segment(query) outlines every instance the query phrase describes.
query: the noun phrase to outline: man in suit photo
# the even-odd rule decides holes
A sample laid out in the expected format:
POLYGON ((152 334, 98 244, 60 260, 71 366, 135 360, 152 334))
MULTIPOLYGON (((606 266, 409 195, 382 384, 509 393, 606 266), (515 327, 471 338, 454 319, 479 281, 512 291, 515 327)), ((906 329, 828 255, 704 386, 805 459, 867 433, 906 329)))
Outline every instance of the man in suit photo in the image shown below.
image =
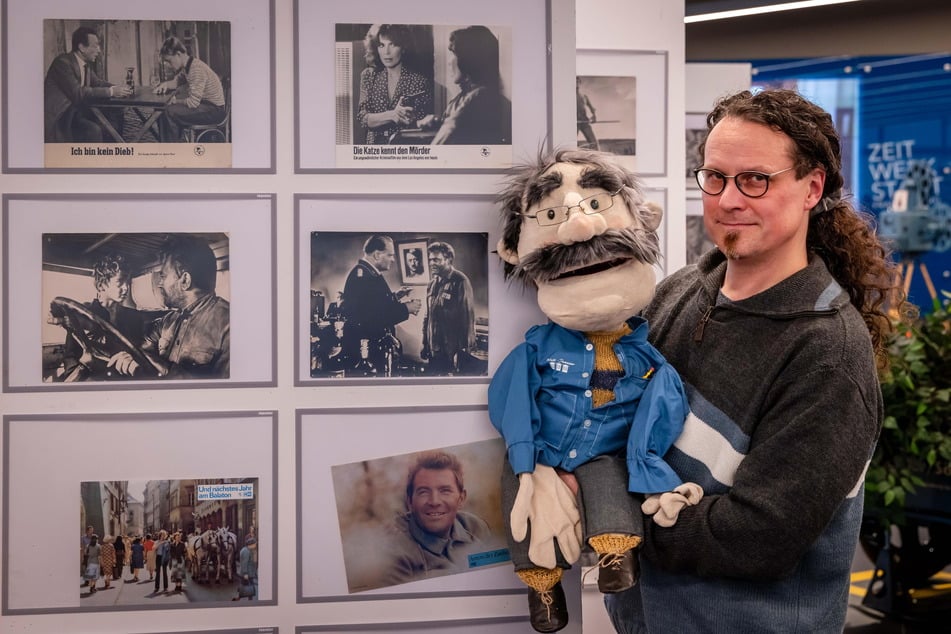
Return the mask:
POLYGON ((88 100, 93 98, 128 97, 133 90, 126 85, 117 86, 99 78, 95 72, 94 65, 101 52, 99 35, 91 28, 82 25, 73 32, 71 40, 72 50, 56 57, 50 65, 44 82, 44 134, 46 143, 67 142, 101 142, 105 140, 102 128, 86 105, 88 100))

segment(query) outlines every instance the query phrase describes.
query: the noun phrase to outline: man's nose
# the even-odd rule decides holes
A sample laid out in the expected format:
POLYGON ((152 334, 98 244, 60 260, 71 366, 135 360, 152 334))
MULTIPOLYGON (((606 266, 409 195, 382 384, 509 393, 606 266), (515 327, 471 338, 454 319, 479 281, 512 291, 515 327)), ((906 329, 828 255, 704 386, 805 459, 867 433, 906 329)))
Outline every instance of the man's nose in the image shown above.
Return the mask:
POLYGON ((558 225, 557 236, 560 242, 564 244, 570 244, 586 241, 605 232, 607 228, 607 222, 601 214, 588 214, 588 201, 583 201, 580 195, 576 192, 569 192, 564 198, 564 205, 569 207, 568 218, 565 222, 558 225))
POLYGON ((746 197, 738 190, 735 178, 728 179, 724 189, 719 195, 719 204, 721 208, 727 210, 742 206, 744 206, 746 197))

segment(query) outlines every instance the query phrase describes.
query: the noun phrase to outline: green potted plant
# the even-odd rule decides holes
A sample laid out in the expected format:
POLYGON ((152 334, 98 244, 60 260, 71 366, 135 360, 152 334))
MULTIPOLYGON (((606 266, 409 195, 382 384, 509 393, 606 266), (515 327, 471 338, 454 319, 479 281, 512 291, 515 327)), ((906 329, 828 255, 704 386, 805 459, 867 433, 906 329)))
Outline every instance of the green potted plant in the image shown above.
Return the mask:
POLYGON ((900 523, 909 495, 915 494, 930 481, 951 476, 951 316, 949 312, 950 293, 942 292, 943 300, 935 300, 933 310, 912 324, 899 323, 889 345, 891 370, 882 382, 885 415, 882 432, 866 478, 866 505, 882 512, 894 523, 900 523))
POLYGON ((899 323, 889 345, 891 369, 882 381, 885 416, 880 438, 866 475, 865 516, 861 538, 863 549, 872 561, 881 564, 877 557, 887 542, 891 550, 890 572, 904 589, 922 587, 930 577, 951 562, 951 313, 951 293, 943 291, 930 312, 911 323, 899 323))

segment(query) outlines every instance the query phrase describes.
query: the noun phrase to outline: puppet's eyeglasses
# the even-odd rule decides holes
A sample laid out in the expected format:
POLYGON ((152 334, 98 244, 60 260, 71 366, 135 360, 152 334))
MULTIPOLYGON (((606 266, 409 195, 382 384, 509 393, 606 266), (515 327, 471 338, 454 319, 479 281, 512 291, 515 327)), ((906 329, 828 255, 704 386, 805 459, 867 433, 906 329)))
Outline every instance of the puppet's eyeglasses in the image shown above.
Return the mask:
POLYGON ((694 170, 697 182, 701 190, 708 195, 720 195, 725 189, 727 180, 734 179, 735 184, 740 193, 751 198, 758 198, 763 196, 767 193, 771 177, 784 173, 796 168, 794 166, 772 173, 764 173, 756 171, 744 171, 732 176, 723 174, 717 170, 702 168, 694 170))
POLYGON ((535 219, 540 226, 551 226, 563 223, 568 220, 571 210, 579 209, 587 215, 592 215, 602 213, 613 206, 613 197, 621 191, 621 187, 613 193, 599 193, 579 200, 576 205, 568 206, 558 206, 539 209, 535 214, 521 214, 526 217, 535 219))

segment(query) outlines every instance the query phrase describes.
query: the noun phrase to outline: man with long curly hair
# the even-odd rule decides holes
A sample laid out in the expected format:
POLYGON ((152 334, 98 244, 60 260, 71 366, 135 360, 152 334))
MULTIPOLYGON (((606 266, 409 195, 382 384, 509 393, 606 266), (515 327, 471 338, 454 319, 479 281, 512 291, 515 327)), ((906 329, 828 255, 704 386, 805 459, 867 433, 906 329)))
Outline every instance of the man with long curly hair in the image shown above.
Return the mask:
POLYGON ((845 622, 851 567, 863 512, 863 482, 884 415, 877 372, 887 364, 884 342, 891 325, 883 306, 895 288, 894 268, 870 221, 843 196, 839 138, 829 114, 792 90, 735 93, 720 100, 706 119, 709 135, 701 148, 702 165, 695 171, 702 194, 705 227, 717 248, 663 281, 644 315, 651 324, 651 340, 684 378, 691 411, 682 434, 665 457, 681 478, 701 484, 705 494, 698 504, 683 509, 674 527, 648 523, 641 556, 642 578, 638 597, 633 591, 605 599, 618 632, 841 632, 845 622))

